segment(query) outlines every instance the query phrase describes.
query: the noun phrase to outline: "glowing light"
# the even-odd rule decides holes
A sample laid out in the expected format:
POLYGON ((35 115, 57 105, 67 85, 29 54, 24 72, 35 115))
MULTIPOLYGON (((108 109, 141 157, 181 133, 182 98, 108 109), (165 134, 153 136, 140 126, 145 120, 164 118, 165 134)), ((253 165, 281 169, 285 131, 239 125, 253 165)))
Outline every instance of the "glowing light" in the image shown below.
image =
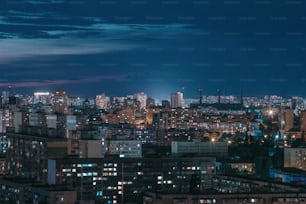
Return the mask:
POLYGON ((274 113, 274 111, 273 110, 269 110, 268 113, 271 117, 274 113))
POLYGON ((37 96, 48 96, 51 94, 48 92, 34 92, 34 95, 37 96))

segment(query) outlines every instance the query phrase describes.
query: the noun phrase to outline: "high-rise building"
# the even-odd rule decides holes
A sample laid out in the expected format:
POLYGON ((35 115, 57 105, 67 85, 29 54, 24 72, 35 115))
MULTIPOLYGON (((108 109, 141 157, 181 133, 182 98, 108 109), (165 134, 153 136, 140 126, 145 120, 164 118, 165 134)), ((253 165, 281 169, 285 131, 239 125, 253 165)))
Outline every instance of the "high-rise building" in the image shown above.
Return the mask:
POLYGON ((171 94, 171 108, 182 108, 184 104, 183 97, 183 93, 179 92, 178 92, 171 94))
POLYGON ((1 100, 1 104, 7 104, 9 101, 9 95, 10 97, 9 91, 2 91, 1 100))
POLYGON ((96 95, 96 106, 101 109, 104 109, 109 107, 110 105, 110 97, 109 97, 104 94, 99 94, 101 95, 96 95))
POLYGON ((171 106, 170 107, 170 102, 167 100, 163 100, 161 101, 162 107, 164 110, 169 110, 171 106))
POLYGON ((302 111, 304 112, 301 112, 300 118, 301 130, 302 131, 306 131, 306 111, 302 111))
POLYGON ((134 100, 135 98, 138 102, 139 100, 140 105, 139 109, 140 107, 140 111, 141 110, 146 108, 147 99, 147 95, 143 92, 138 93, 134 94, 134 100))
POLYGON ((29 135, 25 135, 12 133, 8 133, 7 135, 9 142, 7 153, 7 171, 10 176, 20 176, 28 179, 32 179, 32 181, 42 182, 46 181, 47 176, 46 167, 47 163, 47 159, 52 158, 62 158, 66 155, 67 151, 67 141, 62 138, 49 138, 29 135))
POLYGON ((40 103, 47 104, 50 100, 51 94, 48 92, 34 92, 34 103, 40 103))
POLYGON ((68 97, 65 91, 56 91, 54 94, 54 112, 59 113, 65 113, 67 110, 68 97))
POLYGON ((306 170, 306 148, 285 148, 284 151, 284 165, 285 169, 286 167, 297 168, 302 170, 306 170))
POLYGON ((283 131, 287 132, 291 129, 293 128, 294 123, 294 119, 293 110, 291 109, 282 109, 280 112, 280 120, 281 126, 283 131))
POLYGON ((147 98, 146 106, 148 107, 152 107, 155 106, 155 100, 153 98, 149 97, 150 98, 147 98))

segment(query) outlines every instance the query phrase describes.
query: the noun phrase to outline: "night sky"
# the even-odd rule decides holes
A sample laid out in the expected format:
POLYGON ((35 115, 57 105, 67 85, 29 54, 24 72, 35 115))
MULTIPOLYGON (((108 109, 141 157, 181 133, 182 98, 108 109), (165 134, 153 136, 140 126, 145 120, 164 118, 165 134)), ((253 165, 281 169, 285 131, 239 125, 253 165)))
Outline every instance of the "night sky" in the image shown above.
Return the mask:
POLYGON ((183 91, 185 97, 198 97, 198 88, 203 89, 203 94, 216 95, 217 89, 221 89, 224 95, 239 95, 241 88, 246 95, 280 94, 284 96, 297 95, 306 96, 306 0, 227 0, 80 0, 76 1, 54 0, 0 0, 0 90, 6 90, 8 85, 12 85, 12 91, 19 93, 31 93, 38 90, 51 91, 58 89, 66 89, 69 95, 90 97, 103 92, 110 96, 131 94, 142 91, 155 98, 169 98, 170 92, 183 91))

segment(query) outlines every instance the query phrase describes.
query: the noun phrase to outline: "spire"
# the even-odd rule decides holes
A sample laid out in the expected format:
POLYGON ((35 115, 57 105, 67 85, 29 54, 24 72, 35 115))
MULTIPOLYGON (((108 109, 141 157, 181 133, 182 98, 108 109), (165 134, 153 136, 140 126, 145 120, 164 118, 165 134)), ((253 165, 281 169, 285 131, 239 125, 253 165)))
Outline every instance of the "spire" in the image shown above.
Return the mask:
POLYGON ((218 94, 218 104, 221 104, 221 90, 219 89, 217 90, 218 94))
POLYGON ((243 90, 241 88, 240 95, 240 104, 243 105, 243 90))
POLYGON ((200 106, 202 104, 203 90, 201 89, 199 89, 199 98, 200 96, 199 100, 200 106))

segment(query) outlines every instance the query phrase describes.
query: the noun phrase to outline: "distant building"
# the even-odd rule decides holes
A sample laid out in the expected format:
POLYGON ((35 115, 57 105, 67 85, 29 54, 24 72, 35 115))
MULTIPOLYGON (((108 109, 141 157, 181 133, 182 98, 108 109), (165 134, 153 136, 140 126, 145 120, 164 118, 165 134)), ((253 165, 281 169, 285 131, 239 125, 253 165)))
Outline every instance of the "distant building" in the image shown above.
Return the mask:
POLYGON ((284 183, 301 184, 305 185, 306 183, 306 173, 305 171, 291 168, 286 168, 284 169, 270 169, 269 172, 269 177, 275 180, 280 181, 284 183))
MULTIPOLYGON (((20 111, 16 111, 15 113, 14 111, 14 131, 17 133, 21 132, 22 127, 24 123, 24 113, 20 111)), ((1 118, 1 114, 0 116, 1 118)))
POLYGON ((284 167, 291 167, 303 170, 306 170, 306 148, 285 148, 284 151, 284 167))
POLYGON ((280 114, 280 119, 281 127, 283 131, 287 132, 291 129, 293 128, 294 122, 294 114, 292 109, 286 108, 288 109, 281 109, 280 114))
POLYGON ((6 163, 6 158, 4 157, 0 157, 0 175, 2 176, 6 174, 7 174, 6 163))
POLYGON ((47 128, 51 128, 56 129, 57 127, 57 115, 55 114, 48 114, 46 117, 47 124, 47 128))
POLYGON ((300 118, 301 130, 302 131, 306 131, 306 111, 302 111, 304 112, 301 112, 300 118))
POLYGON ((107 153, 111 155, 117 155, 122 158, 137 158, 142 157, 142 145, 141 141, 137 140, 110 140, 107 149, 108 147, 108 149, 107 153))
POLYGON ((64 128, 66 132, 65 137, 68 138, 69 132, 69 131, 76 130, 76 115, 66 115, 65 118, 64 128))
POLYGON ((225 203, 229 204, 246 203, 251 204, 249 203, 264 204, 268 203, 279 204, 290 204, 295 202, 298 203, 306 203, 302 201, 306 199, 306 193, 292 193, 288 192, 284 194, 285 193, 272 193, 274 192, 268 193, 267 192, 261 193, 254 193, 230 194, 232 193, 224 194, 226 193, 218 194, 181 194, 159 193, 148 192, 144 194, 143 201, 144 204, 157 204, 164 203, 162 204, 184 203, 188 204, 193 203, 225 203))
POLYGON ((228 154, 228 144, 225 142, 201 142, 195 141, 189 142, 173 141, 171 144, 171 151, 173 155, 198 155, 209 156, 222 157, 226 157, 228 154))
POLYGON ((136 101, 139 101, 140 110, 145 109, 147 106, 147 95, 143 92, 138 93, 134 94, 134 99, 136 99, 136 101))
POLYGON ((170 102, 167 100, 163 100, 161 101, 162 109, 165 110, 169 110, 171 107, 170 102))
POLYGON ((73 204, 77 202, 77 194, 75 190, 72 190, 66 187, 61 187, 55 188, 51 186, 38 185, 20 180, 6 179, 0 178, 0 184, 2 187, 0 191, 0 203, 40 203, 57 204, 61 203, 62 204, 73 204))
POLYGON ((240 173, 243 174, 254 174, 255 172, 255 163, 238 162, 233 162, 235 163, 229 163, 229 164, 231 168, 231 169, 235 170, 240 173))
POLYGON ((54 99, 53 104, 54 108, 54 112, 64 114, 62 113, 66 113, 67 109, 68 99, 67 93, 64 91, 56 91, 54 94, 54 99))
POLYGON ((0 109, 0 120, 1 118, 0 123, 1 123, 0 126, 0 133, 5 133, 7 128, 10 127, 14 127, 14 123, 13 110, 9 109, 10 108, 6 108, 4 109, 0 109))
POLYGON ((102 129, 95 129, 91 130, 85 130, 69 131, 69 136, 67 142, 67 154, 77 156, 81 158, 99 158, 104 157, 106 150, 105 138, 101 130, 102 129))
POLYGON ((10 95, 9 91, 2 91, 1 99, 1 103, 2 105, 10 103, 9 102, 9 97, 10 95))
POLYGON ((77 120, 76 115, 71 115, 66 114, 66 115, 58 113, 55 114, 47 113, 44 111, 39 110, 37 111, 33 110, 32 112, 24 110, 19 111, 15 111, 13 119, 14 119, 14 127, 15 133, 21 133, 40 136, 49 137, 59 137, 68 138, 68 132, 72 130, 76 130, 77 126, 77 120))
POLYGON ((104 94, 99 94, 101 95, 96 95, 96 106, 101 109, 104 109, 110 107, 110 97, 109 97, 104 94))
POLYGON ((149 97, 150 98, 147 98, 146 106, 149 107, 154 107, 155 105, 155 100, 154 99, 149 97))
POLYGON ((51 96, 50 92, 34 92, 34 104, 39 103, 41 103, 46 104, 50 102, 51 96))
POLYGON ((179 92, 178 92, 171 94, 171 108, 183 108, 184 104, 183 97, 183 93, 179 92))
POLYGON ((80 157, 83 158, 100 158, 104 157, 104 152, 102 148, 101 141, 102 140, 81 140, 79 141, 80 145, 79 143, 80 150, 79 148, 80 153, 80 157))

